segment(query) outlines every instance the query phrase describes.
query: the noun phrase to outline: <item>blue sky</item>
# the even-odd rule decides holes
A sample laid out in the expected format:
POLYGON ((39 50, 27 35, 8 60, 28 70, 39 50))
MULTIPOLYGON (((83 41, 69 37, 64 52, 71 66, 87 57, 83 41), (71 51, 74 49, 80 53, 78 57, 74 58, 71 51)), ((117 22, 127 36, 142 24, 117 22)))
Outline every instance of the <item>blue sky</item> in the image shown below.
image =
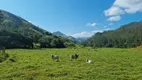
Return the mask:
POLYGON ((105 30, 113 30, 120 27, 120 26, 134 21, 138 21, 142 20, 140 16, 142 16, 141 11, 142 13, 142 7, 141 9, 142 3, 142 1, 140 0, 0 0, 0 9, 5 10, 22 17, 23 18, 32 23, 50 32, 60 31, 68 35, 71 35, 75 37, 89 37, 97 32, 101 32, 105 30), (132 7, 129 5, 133 5, 132 7))

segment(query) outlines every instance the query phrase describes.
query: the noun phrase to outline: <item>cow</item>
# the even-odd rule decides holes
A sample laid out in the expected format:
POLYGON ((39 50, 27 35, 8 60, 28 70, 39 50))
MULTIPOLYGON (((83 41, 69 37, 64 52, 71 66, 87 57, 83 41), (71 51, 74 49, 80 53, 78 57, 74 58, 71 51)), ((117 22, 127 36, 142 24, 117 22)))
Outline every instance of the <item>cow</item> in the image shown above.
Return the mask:
POLYGON ((86 59, 86 62, 90 64, 93 64, 93 61, 91 60, 86 59))
POLYGON ((59 61, 59 56, 55 55, 52 55, 52 60, 54 61, 56 61, 54 60, 59 61))
POLYGON ((78 58, 79 56, 79 54, 74 54, 72 55, 71 56, 71 60, 74 60, 78 58))

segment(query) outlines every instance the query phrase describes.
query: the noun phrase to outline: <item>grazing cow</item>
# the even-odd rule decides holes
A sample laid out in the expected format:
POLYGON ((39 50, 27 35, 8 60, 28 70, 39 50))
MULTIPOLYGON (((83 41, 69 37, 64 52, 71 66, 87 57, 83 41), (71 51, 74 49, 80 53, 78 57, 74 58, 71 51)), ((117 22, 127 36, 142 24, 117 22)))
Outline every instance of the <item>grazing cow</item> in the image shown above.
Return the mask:
POLYGON ((58 61, 59 61, 59 56, 55 55, 52 55, 52 59, 58 61))
POLYGON ((86 59, 86 62, 90 64, 94 63, 92 62, 94 61, 86 59))
POLYGON ((79 54, 75 54, 71 55, 71 60, 76 59, 79 57, 79 54))

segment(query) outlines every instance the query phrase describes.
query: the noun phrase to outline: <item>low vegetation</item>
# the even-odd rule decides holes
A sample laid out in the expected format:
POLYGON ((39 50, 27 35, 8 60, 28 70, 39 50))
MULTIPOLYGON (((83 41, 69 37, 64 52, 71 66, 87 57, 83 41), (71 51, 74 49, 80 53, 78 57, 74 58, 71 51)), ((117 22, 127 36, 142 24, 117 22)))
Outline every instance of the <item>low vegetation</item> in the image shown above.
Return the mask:
POLYGON ((5 48, 4 48, 0 50, 0 63, 4 61, 9 57, 8 53, 5 52, 5 48))
POLYGON ((76 49, 34 49, 10 49, 5 51, 9 54, 9 58, 5 61, 1 63, 0 64, 0 80, 141 80, 142 78, 142 54, 142 49, 141 48, 129 49, 107 48, 97 48, 99 49, 84 48, 78 49, 80 48, 76 49), (70 55, 74 54, 75 53, 79 54, 79 56, 77 60, 70 61, 70 55), (58 55, 59 57, 59 61, 53 61, 52 59, 52 55, 58 55), (89 64, 86 62, 86 58, 93 61, 93 64, 89 64))

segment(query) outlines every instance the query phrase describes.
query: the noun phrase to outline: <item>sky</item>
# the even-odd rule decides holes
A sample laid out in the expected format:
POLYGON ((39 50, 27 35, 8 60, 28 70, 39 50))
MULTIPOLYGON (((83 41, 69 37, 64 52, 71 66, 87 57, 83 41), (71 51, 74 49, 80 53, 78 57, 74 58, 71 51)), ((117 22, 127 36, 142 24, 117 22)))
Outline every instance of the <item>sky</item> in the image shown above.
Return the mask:
POLYGON ((140 16, 142 16, 142 0, 0 0, 0 9, 10 12, 25 19, 30 22, 39 27, 51 32, 61 31, 63 33, 67 35, 70 35, 74 37, 90 37, 96 33, 99 32, 101 32, 109 30, 114 30, 118 28, 123 25, 127 24, 131 22, 138 21, 142 20, 140 16))

